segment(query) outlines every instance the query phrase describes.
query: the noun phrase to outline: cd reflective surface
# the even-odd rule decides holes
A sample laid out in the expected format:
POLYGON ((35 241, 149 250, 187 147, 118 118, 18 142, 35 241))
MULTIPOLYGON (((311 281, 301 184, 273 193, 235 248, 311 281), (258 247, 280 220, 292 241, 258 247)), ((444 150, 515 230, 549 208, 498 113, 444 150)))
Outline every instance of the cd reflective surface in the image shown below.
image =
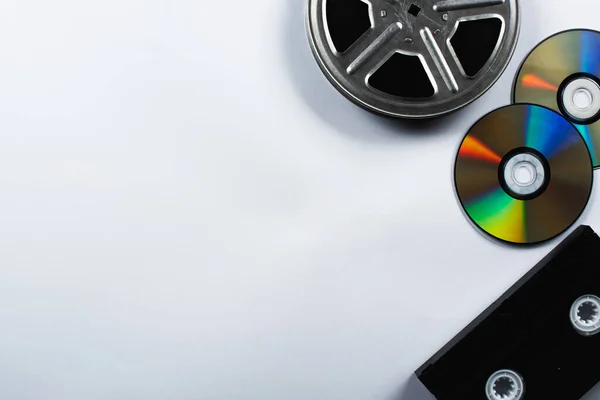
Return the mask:
POLYGON ((554 238, 564 232, 579 218, 590 198, 593 180, 593 165, 585 142, 575 127, 559 114, 545 107, 523 104, 518 104, 499 109, 485 116, 470 129, 460 146, 455 165, 455 184, 458 197, 467 215, 483 231, 500 240, 517 244, 535 244, 554 238))
POLYGON ((595 168, 600 167, 600 56, 600 32, 589 30, 570 30, 551 36, 536 47, 528 56, 523 63, 515 81, 513 96, 514 102, 531 103, 545 106, 559 112, 577 126, 589 148, 595 168))

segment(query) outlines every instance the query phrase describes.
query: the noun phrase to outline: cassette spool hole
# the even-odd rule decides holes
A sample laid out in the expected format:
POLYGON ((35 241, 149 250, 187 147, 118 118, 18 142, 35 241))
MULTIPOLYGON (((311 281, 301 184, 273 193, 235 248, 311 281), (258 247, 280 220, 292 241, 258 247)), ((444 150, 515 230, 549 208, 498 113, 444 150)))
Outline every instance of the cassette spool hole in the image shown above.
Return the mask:
POLYGON ((500 370, 492 375, 489 379, 486 386, 486 392, 488 400, 519 400, 523 399, 524 391, 525 391, 523 379, 516 372, 509 370, 500 370))
POLYGON ((591 336, 600 333, 600 298, 593 295, 586 295, 576 300, 571 308, 571 313, 570 317, 574 328, 581 334, 585 336, 591 336))
POLYGON ((592 322, 594 319, 598 318, 599 312, 598 307, 594 303, 590 302, 585 302, 579 306, 578 311, 578 316, 583 322, 588 323, 592 322))
POLYGON ((509 397, 513 395, 515 390, 515 384, 510 378, 506 377, 501 377, 495 382, 494 386, 494 390, 496 395, 502 398, 509 397))

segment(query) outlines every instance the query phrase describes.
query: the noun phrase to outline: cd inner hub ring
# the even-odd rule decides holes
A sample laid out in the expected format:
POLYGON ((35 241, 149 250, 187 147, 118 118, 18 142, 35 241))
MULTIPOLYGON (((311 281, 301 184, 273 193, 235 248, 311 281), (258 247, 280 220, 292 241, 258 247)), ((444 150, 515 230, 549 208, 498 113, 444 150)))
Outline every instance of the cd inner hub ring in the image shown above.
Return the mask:
POLYGON ((508 194, 517 199, 526 200, 537 197, 543 193, 548 186, 550 174, 549 166, 545 157, 535 150, 526 148, 513 151, 506 155, 500 165, 499 172, 499 179, 502 187, 508 194))
POLYGON ((597 121, 600 116, 600 85, 595 77, 578 74, 567 79, 561 86, 558 97, 558 102, 560 110, 573 122, 583 124, 589 124, 597 121))

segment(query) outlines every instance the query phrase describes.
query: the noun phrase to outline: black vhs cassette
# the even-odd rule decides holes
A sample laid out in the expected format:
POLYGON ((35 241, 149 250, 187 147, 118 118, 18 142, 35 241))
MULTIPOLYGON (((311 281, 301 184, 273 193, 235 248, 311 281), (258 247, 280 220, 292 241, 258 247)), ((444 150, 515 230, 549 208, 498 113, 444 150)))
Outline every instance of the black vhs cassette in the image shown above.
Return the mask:
POLYGON ((545 400, 549 399, 572 400, 579 399, 600 381, 600 239, 589 226, 581 226, 503 295, 428 361, 415 374, 438 400, 545 400))

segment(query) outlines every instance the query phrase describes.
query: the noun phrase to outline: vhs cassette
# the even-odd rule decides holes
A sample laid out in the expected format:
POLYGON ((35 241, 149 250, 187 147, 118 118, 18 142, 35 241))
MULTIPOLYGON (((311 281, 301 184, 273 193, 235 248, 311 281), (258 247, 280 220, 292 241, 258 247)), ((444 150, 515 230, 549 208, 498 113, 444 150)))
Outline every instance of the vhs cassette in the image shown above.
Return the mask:
POLYGON ((471 400, 545 400, 550 399, 573 400, 579 399, 600 381, 600 238, 589 226, 581 226, 438 352, 415 372, 417 377, 438 400, 466 399, 471 400))

